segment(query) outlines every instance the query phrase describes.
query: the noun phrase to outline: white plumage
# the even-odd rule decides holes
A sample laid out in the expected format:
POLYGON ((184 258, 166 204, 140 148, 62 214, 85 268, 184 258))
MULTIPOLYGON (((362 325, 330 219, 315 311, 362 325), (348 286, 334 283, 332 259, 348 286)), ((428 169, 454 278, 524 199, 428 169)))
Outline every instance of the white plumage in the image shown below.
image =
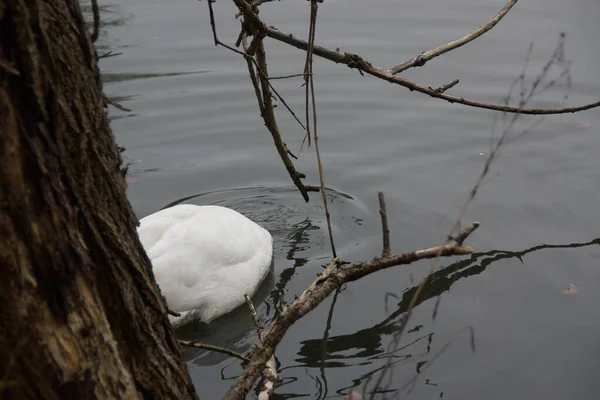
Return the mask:
POLYGON ((181 317, 169 316, 171 323, 176 327, 193 320, 198 319, 207 323, 222 315, 230 312, 245 302, 243 294, 253 295, 270 270, 273 251, 273 239, 269 232, 243 215, 228 208, 217 206, 201 206, 182 204, 156 212, 140 220, 138 232, 141 241, 152 263, 155 278, 171 310, 180 313, 181 317))

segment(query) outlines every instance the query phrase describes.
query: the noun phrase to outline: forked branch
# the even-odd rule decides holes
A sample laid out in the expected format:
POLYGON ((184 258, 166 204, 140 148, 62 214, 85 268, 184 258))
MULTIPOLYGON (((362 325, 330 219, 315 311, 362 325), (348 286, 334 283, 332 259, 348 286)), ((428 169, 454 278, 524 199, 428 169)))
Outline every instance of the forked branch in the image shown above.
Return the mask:
POLYGON ((463 241, 478 227, 479 223, 474 223, 460 233, 456 239, 444 245, 428 248, 407 253, 398 253, 372 259, 372 260, 355 264, 347 268, 340 268, 341 262, 336 258, 329 263, 323 273, 295 300, 288 306, 283 308, 277 317, 265 330, 266 334, 263 339, 262 345, 256 347, 251 356, 250 362, 223 398, 230 400, 243 400, 264 368, 268 360, 273 356, 275 349, 282 339, 289 327, 320 304, 331 293, 342 285, 356 280, 381 270, 400 265, 407 265, 419 260, 469 254, 473 252, 472 248, 463 245, 463 241))
MULTIPOLYGON (((303 129, 306 129, 302 123, 269 81, 268 73, 263 43, 264 30, 261 24, 253 31, 254 39, 249 46, 245 42, 247 32, 251 30, 248 24, 244 23, 237 42, 244 43, 244 53, 220 41, 217 34, 213 5, 213 0, 208 0, 209 13, 215 46, 222 46, 244 57, 247 63, 249 72, 261 114, 267 128, 271 134, 276 148, 292 180, 306 201, 309 201, 308 192, 320 190, 319 188, 311 185, 305 185, 302 181, 306 176, 296 169, 290 157, 296 158, 289 150, 282 138, 275 117, 272 99, 276 96, 293 116, 303 129)), ((253 7, 242 1, 246 7, 253 7)))
MULTIPOLYGON (((580 106, 556 109, 523 108, 473 101, 462 97, 452 96, 418 84, 407 79, 394 75, 390 71, 375 66, 357 54, 349 53, 340 53, 315 44, 312 48, 313 54, 331 61, 344 64, 381 79, 407 88, 411 90, 450 102, 473 107, 517 114, 542 115, 573 113, 599 107, 600 101, 580 106)), ((293 36, 280 31, 273 27, 265 25, 244 0, 233 0, 247 20, 265 30, 266 36, 285 43, 305 51, 309 50, 309 43, 293 36)))

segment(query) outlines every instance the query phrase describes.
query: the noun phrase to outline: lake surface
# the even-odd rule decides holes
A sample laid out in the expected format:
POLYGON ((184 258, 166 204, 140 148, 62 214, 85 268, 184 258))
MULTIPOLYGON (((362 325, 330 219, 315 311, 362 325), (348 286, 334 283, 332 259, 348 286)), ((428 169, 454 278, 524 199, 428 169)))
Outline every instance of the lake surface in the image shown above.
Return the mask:
MULTIPOLYGON (((440 270, 411 318, 398 348, 390 353, 390 345, 413 290, 430 266, 430 261, 387 270, 350 284, 292 327, 276 352, 282 380, 273 398, 340 399, 350 391, 370 390, 390 356, 394 367, 383 382, 389 391, 374 398, 391 398, 394 390, 414 399, 598 399, 600 388, 596 373, 600 368, 600 239, 600 136, 600 110, 546 117, 527 134, 506 146, 462 221, 483 223, 467 242, 479 252, 471 257, 440 260, 440 270), (471 347, 470 326, 474 333, 475 353, 471 347), (431 318, 440 295, 436 319, 431 318)), ((238 55, 213 44, 206 1, 112 0, 101 4, 102 31, 97 49, 124 54, 100 60, 107 95, 132 111, 124 112, 111 107, 112 128, 130 166, 128 196, 140 218, 173 203, 222 204, 236 209, 271 230, 276 242, 274 269, 255 299, 262 319, 270 322, 278 299, 290 301, 310 284, 331 257, 321 197, 313 193, 308 204, 294 188, 261 120, 245 63, 238 55)), ((484 164, 492 136, 495 113, 433 99, 318 58, 314 64, 320 142, 336 244, 340 258, 349 262, 370 259, 382 250, 376 191, 385 191, 393 251, 401 252, 441 244, 484 164)), ((503 103, 513 80, 520 75, 531 43, 526 85, 530 85, 553 53, 562 31, 566 33, 565 55, 570 62, 571 83, 542 92, 528 106, 557 108, 595 102, 600 98, 600 8, 595 0, 531 0, 519 2, 507 17, 480 39, 403 75, 425 86, 438 87, 458 78, 461 82, 448 93, 483 102, 503 103)), ((498 12, 505 3, 495 0, 324 0, 319 9, 316 42, 322 46, 360 54, 375 65, 387 68, 474 30, 498 12)), ((185 350, 189 370, 202 399, 219 399, 242 369, 239 360, 225 356, 185 350)), ((245 308, 208 325, 189 326, 179 334, 248 353, 256 337, 245 308)), ((264 22, 306 39, 309 7, 307 1, 289 0, 261 5, 264 22)), ((314 147, 301 149, 303 130, 280 104, 276 112, 282 134, 308 184, 319 184, 314 147)), ((265 41, 271 76, 301 73, 305 53, 269 39, 265 41)), ((239 27, 232 1, 219 0, 215 5, 219 38, 230 45, 237 38, 239 27)), ((304 116, 304 91, 301 78, 272 81, 296 114, 304 116)), ((533 125, 539 118, 520 118, 514 134, 533 125)))

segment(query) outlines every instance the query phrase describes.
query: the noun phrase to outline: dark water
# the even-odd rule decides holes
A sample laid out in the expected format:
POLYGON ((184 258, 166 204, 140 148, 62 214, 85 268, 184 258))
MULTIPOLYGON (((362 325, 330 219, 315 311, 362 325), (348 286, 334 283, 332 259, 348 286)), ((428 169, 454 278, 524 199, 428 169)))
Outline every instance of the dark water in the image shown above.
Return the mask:
MULTIPOLYGON (((599 399, 600 383, 595 379, 600 365, 600 265, 598 200, 600 192, 600 113, 593 110, 580 113, 547 117, 528 134, 506 146, 463 221, 481 220, 482 226, 468 242, 480 252, 470 258, 441 260, 442 269, 425 291, 397 351, 387 352, 415 286, 431 264, 423 263, 388 270, 346 286, 332 306, 333 296, 291 328, 277 351, 282 381, 276 391, 278 398, 340 398, 352 388, 359 391, 393 357, 393 371, 384 382, 389 390, 403 389, 400 396, 421 399, 502 399, 510 398, 599 399), (439 294, 441 299, 436 320, 431 317, 439 294), (473 329, 476 352, 472 352, 469 326, 473 329), (579 292, 563 293, 573 283, 579 292)), ((131 165, 129 197, 140 218, 179 200, 197 204, 222 204, 239 210, 271 230, 276 240, 274 272, 257 297, 260 316, 267 322, 273 317, 275 301, 302 292, 330 258, 323 208, 316 194, 307 205, 292 185, 260 118, 245 64, 236 54, 213 46, 206 1, 121 1, 103 4, 99 51, 124 52, 100 62, 108 95, 133 111, 112 110, 113 130, 131 165)), ((393 250, 404 251, 435 245, 443 240, 476 178, 489 150, 495 113, 444 102, 360 74, 356 71, 318 58, 314 65, 321 149, 330 196, 330 208, 339 255, 348 262, 369 259, 381 251, 377 190, 386 192, 393 250)), ((530 84, 553 53, 561 32, 566 32, 565 56, 570 60, 571 84, 544 91, 531 102, 530 107, 560 107, 597 101, 600 96, 600 8, 595 0, 532 0, 520 2, 496 28, 477 41, 405 74, 408 78, 433 88, 460 78, 451 94, 500 104, 524 65, 530 43, 534 45, 526 73, 530 84)), ((325 47, 358 53, 379 67, 388 67, 463 35, 487 21, 503 6, 503 1, 481 0, 369 0, 325 0, 319 11, 317 42, 325 47)), ((226 356, 186 351, 190 371, 203 399, 218 399, 241 371, 240 361, 226 356)), ((191 326, 180 334, 248 353, 255 336, 247 313, 242 309, 208 326, 191 326)), ((308 2, 290 0, 263 5, 261 15, 266 22, 300 37, 307 37, 308 2)), ((301 158, 295 163, 313 185, 319 181, 313 147, 299 152, 304 132, 281 106, 277 110, 281 129, 289 148, 301 158)), ((268 39, 267 50, 271 76, 302 72, 304 53, 268 39)), ((239 32, 232 1, 220 0, 215 4, 220 39, 233 44, 239 32)), ((296 113, 303 115, 304 92, 299 78, 274 82, 296 113)), ((515 133, 534 125, 538 118, 519 119, 515 133)))

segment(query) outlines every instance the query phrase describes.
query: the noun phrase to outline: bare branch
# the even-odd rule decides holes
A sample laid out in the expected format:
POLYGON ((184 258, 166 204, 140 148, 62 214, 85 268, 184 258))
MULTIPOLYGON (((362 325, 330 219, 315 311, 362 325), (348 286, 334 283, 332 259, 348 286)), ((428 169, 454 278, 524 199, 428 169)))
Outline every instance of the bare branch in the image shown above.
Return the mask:
POLYGON ((481 225, 480 224, 479 222, 474 222, 474 223, 466 228, 461 232, 459 234, 454 240, 458 246, 462 246, 463 243, 470 234, 481 225))
MULTIPOLYGON (((270 396, 273 392, 278 379, 277 369, 274 355, 272 355, 265 366, 265 373, 258 399, 261 400, 269 400, 270 396)), ((265 333, 258 317, 258 315, 250 297, 246 293, 244 296, 247 304, 250 308, 251 316, 254 322, 257 333, 262 344, 265 333)))
POLYGON ((382 257, 386 257, 390 255, 391 252, 390 247, 390 233, 388 225, 386 206, 385 200, 383 192, 378 192, 379 206, 379 211, 381 218, 382 226, 383 248, 382 253, 382 257))
MULTIPOLYGON (((578 112, 598 107, 600 106, 600 101, 580 106, 557 109, 550 109, 522 108, 472 101, 461 97, 451 96, 417 84, 407 79, 392 75, 389 71, 380 68, 373 65, 358 55, 350 53, 341 54, 314 44, 313 51, 314 54, 337 63, 342 63, 379 78, 387 81, 430 96, 436 98, 442 99, 452 103, 456 103, 477 108, 480 108, 517 114, 540 115, 561 114, 578 112)), ((307 42, 281 32, 273 28, 267 28, 267 36, 291 45, 302 50, 307 50, 308 46, 307 42)), ((238 0, 233 0, 237 3, 238 0)))
POLYGON ((250 310, 252 320, 253 320, 257 333, 260 335, 264 328, 263 328, 259 318, 257 312, 249 295, 245 294, 244 293, 244 297, 247 304, 250 310))
MULTIPOLYGON (((430 88, 419 85, 407 79, 393 75, 389 71, 375 66, 358 55, 350 53, 340 53, 314 44, 312 48, 313 54, 337 63, 345 64, 350 67, 387 81, 427 95, 447 101, 473 107, 518 114, 543 115, 571 113, 592 109, 600 106, 600 101, 580 106, 560 109, 528 109, 473 101, 460 97, 452 96, 437 92, 430 88)), ((283 33, 275 28, 266 26, 243 0, 232 0, 250 22, 266 29, 266 36, 288 44, 305 51, 309 49, 309 44, 305 41, 297 38, 290 34, 283 33)))
POLYGON ((219 42, 216 31, 216 25, 214 15, 214 11, 212 5, 215 0, 207 0, 207 1, 209 8, 210 21, 213 35, 213 38, 215 46, 218 46, 220 42, 219 42))
MULTIPOLYGON (((316 0, 311 0, 311 11, 309 29, 309 47, 307 54, 305 69, 306 91, 306 113, 307 127, 310 127, 309 118, 309 97, 311 100, 312 110, 313 130, 315 149, 319 174, 320 188, 325 214, 328 232, 333 258, 337 257, 336 249, 331 226, 331 219, 327 202, 327 195, 324 174, 324 169, 320 153, 318 132, 317 127, 317 119, 316 102, 314 88, 314 84, 312 50, 314 43, 318 5, 316 0)), ((307 135, 309 139, 310 146, 310 132, 307 128, 307 135)))
POLYGON ((299 74, 295 74, 283 76, 269 77, 269 81, 270 80, 287 79, 297 77, 303 77, 307 74, 303 73, 297 73, 299 74))
POLYGON ((487 23, 481 26, 476 30, 461 38, 422 53, 416 57, 404 63, 392 67, 389 71, 393 76, 409 68, 422 66, 432 59, 462 46, 476 39, 493 28, 512 8, 519 0, 509 0, 499 13, 487 23))
MULTIPOLYGON (((235 399, 239 400, 244 399, 263 369, 267 361, 274 353, 276 347, 282 339, 289 327, 299 319, 315 308, 332 292, 342 285, 359 279, 380 270, 400 265, 407 265, 419 260, 435 258, 439 256, 446 257, 450 256, 471 254, 474 250, 470 247, 465 247, 454 241, 445 245, 423 249, 408 253, 392 254, 386 257, 377 257, 369 261, 358 263, 343 269, 339 269, 339 259, 335 259, 327 266, 326 271, 319 276, 293 303, 283 309, 272 323, 264 330, 268 333, 264 337, 262 345, 256 348, 251 357, 251 361, 223 398, 230 400, 235 399)), ((465 239, 477 228, 478 223, 469 227, 459 235, 465 239)))
POLYGON ((265 30, 261 30, 256 33, 256 34, 250 45, 246 50, 246 54, 250 56, 254 56, 259 46, 266 35, 267 34, 263 31, 265 30))
MULTIPOLYGON (((302 123, 269 81, 268 77, 268 73, 264 51, 263 40, 255 41, 257 47, 256 52, 256 60, 247 54, 236 49, 220 41, 216 32, 216 26, 212 4, 212 0, 208 0, 208 4, 211 23, 215 45, 220 45, 244 57, 247 62, 251 78, 263 120, 272 136, 276 148, 292 180, 307 203, 309 200, 308 192, 313 191, 319 191, 313 186, 306 186, 302 181, 306 176, 302 173, 297 171, 289 156, 295 157, 288 149, 281 136, 274 115, 274 106, 272 102, 273 94, 280 100, 305 131, 306 129, 302 123), (258 79, 251 66, 253 64, 258 72, 258 79)), ((238 40, 242 42, 246 35, 246 29, 244 26, 238 40)), ((250 7, 243 0, 242 2, 245 6, 250 7)))
POLYGON ((453 87, 459 83, 459 80, 457 79, 445 85, 439 87, 435 89, 433 89, 430 87, 428 87, 438 93, 443 93, 453 87))
POLYGON ((305 201, 309 201, 308 193, 307 189, 301 180, 305 178, 305 175, 297 171, 294 166, 288 155, 287 148, 282 139, 279 130, 275 117, 274 108, 272 103, 271 88, 268 78, 267 66, 263 42, 261 40, 256 55, 258 67, 261 72, 261 76, 259 78, 262 94, 263 112, 262 116, 268 129, 272 136, 276 147, 280 156, 294 183, 301 193, 305 201))
POLYGON ((253 61, 255 61, 250 57, 245 57, 251 81, 255 91, 255 95, 257 99, 260 112, 261 116, 264 115, 264 107, 262 95, 255 70, 253 61))

